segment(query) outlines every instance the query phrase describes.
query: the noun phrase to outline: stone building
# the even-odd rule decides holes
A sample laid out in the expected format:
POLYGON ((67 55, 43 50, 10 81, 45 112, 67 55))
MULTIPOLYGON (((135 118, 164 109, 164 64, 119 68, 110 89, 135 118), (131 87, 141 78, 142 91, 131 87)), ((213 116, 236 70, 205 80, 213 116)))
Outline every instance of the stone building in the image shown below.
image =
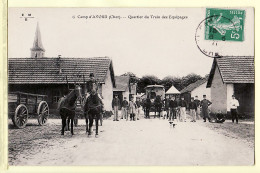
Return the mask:
POLYGON ((255 82, 254 67, 254 56, 233 56, 230 57, 215 58, 212 66, 207 84, 207 88, 211 88, 211 99, 212 103, 211 110, 214 114, 220 111, 223 113, 226 113, 230 111, 230 107, 229 104, 233 94, 234 94, 237 100, 239 101, 240 105, 238 109, 239 113, 242 114, 254 113, 255 87, 254 80, 255 82))
POLYGON ((55 113, 57 103, 60 97, 63 96, 65 90, 70 89, 74 89, 74 84, 79 84, 84 87, 85 82, 89 79, 89 74, 94 73, 98 82, 98 91, 103 98, 105 109, 108 111, 112 110, 111 104, 113 96, 113 89, 115 86, 115 80, 112 59, 105 57, 83 58, 72 58, 58 57, 52 58, 44 57, 45 50, 42 45, 39 27, 37 24, 37 27, 35 37, 33 44, 33 48, 31 48, 31 57, 27 58, 22 58, 20 57, 8 59, 8 76, 9 92, 17 91, 38 94, 43 94, 48 96, 47 101, 50 108, 50 113, 55 113))

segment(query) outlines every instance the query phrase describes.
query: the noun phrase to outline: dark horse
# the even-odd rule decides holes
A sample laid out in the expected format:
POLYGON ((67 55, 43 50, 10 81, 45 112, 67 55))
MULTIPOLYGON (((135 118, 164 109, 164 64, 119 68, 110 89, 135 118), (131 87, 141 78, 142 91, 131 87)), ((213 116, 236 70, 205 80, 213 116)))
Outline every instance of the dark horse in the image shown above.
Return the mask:
POLYGON ((155 109, 155 113, 154 117, 155 119, 157 115, 157 111, 159 114, 159 119, 161 115, 160 116, 161 113, 163 104, 160 96, 158 95, 157 95, 154 102, 155 109))
POLYGON ((92 89, 89 96, 87 97, 86 102, 84 108, 86 123, 86 131, 90 137, 90 135, 91 135, 93 123, 93 122, 95 118, 96 132, 95 136, 97 137, 98 135, 98 122, 100 118, 102 112, 103 106, 102 100, 99 97, 96 89, 92 89))
MULTIPOLYGON (((66 124, 66 120, 67 118, 71 120, 71 122, 74 122, 75 112, 75 103, 78 97, 82 97, 81 91, 81 87, 78 85, 76 85, 74 90, 73 90, 66 96, 62 102, 60 109, 60 113, 62 121, 62 128, 61 135, 64 135, 64 131, 66 124)), ((73 136, 73 123, 71 123, 71 133, 73 136)))

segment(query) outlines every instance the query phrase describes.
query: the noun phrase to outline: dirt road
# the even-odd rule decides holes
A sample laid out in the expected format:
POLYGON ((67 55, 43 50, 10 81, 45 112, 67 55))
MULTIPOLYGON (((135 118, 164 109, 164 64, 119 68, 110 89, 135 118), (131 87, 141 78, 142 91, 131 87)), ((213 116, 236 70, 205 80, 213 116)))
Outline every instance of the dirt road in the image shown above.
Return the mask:
POLYGON ((35 126, 28 126, 24 129, 9 129, 9 153, 9 163, 12 165, 98 165, 170 165, 174 166, 179 165, 253 165, 254 161, 254 148, 245 141, 241 139, 228 136, 209 128, 201 121, 195 123, 189 122, 178 122, 175 128, 171 127, 166 119, 142 119, 138 121, 127 121, 123 120, 119 121, 105 120, 104 125, 100 127, 99 138, 92 137, 88 137, 85 132, 84 120, 79 120, 79 126, 75 128, 75 135, 71 136, 69 132, 66 132, 64 137, 60 135, 61 121, 56 119, 50 119, 48 125, 43 127, 35 126), (25 133, 26 137, 21 137, 25 133))

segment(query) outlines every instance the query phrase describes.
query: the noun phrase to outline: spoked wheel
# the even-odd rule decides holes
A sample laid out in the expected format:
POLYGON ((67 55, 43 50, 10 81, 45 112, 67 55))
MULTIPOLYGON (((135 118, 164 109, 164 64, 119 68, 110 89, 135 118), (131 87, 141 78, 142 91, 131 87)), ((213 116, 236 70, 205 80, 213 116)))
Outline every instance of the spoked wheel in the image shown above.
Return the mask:
POLYGON ((38 122, 41 127, 42 125, 46 124, 49 116, 49 109, 48 105, 46 101, 41 101, 38 107, 37 113, 38 115, 38 122))
POLYGON ((15 113, 12 119, 13 122, 16 127, 20 128, 24 128, 26 126, 28 118, 28 110, 26 106, 22 104, 18 105, 15 111, 15 113))

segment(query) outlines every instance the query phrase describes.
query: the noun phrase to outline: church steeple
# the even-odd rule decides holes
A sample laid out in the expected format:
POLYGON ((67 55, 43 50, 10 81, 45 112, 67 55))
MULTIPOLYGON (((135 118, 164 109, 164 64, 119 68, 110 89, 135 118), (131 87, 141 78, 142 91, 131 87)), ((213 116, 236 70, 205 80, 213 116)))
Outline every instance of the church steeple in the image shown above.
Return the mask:
POLYGON ((42 44, 40 31, 38 22, 37 25, 35 34, 35 36, 33 44, 33 47, 31 49, 31 57, 34 58, 39 58, 44 57, 45 49, 44 49, 42 44))

